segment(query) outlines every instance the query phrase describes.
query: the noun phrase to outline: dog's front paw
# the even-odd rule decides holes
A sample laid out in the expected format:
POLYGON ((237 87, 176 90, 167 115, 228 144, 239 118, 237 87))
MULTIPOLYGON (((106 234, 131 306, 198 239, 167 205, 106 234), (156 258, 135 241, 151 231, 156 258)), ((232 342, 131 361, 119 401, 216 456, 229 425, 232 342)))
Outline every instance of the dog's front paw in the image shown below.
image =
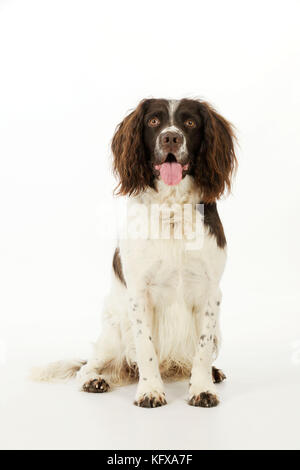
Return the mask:
POLYGON ((89 393, 103 393, 107 392, 110 388, 109 384, 103 379, 101 378, 97 378, 99 379, 93 379, 86 381, 82 387, 82 391, 89 393))
POLYGON ((155 391, 149 393, 145 393, 137 398, 134 403, 136 406, 146 408, 153 408, 160 407, 167 404, 164 392, 160 393, 155 391))
POLYGON ((210 393, 212 392, 206 391, 208 392, 203 392, 199 394, 195 395, 192 396, 189 400, 189 405, 198 407, 209 408, 215 407, 219 404, 219 400, 216 394, 210 393))

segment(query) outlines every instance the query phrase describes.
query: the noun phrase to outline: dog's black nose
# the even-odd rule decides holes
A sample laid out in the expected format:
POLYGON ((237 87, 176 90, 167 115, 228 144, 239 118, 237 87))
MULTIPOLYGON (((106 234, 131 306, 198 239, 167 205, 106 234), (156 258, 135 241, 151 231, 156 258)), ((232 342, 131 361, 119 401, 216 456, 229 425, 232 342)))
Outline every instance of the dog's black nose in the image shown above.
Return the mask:
POLYGON ((166 151, 171 152, 176 150, 183 142, 183 137, 180 133, 172 131, 173 132, 169 131, 168 132, 162 133, 160 137, 160 144, 162 148, 166 151))

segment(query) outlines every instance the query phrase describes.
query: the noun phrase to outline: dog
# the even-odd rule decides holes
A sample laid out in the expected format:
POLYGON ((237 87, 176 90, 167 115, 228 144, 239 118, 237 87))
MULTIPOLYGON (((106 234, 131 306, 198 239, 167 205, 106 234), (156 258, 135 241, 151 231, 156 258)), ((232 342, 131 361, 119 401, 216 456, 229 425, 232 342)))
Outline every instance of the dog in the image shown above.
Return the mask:
POLYGON ((105 393, 113 386, 138 381, 134 404, 140 407, 155 408, 166 404, 163 379, 177 379, 190 377, 188 401, 191 406, 210 408, 220 404, 215 385, 226 378, 224 372, 212 366, 218 355, 221 340, 219 324, 219 315, 222 296, 219 285, 226 263, 226 239, 217 208, 217 200, 225 193, 230 191, 237 164, 233 126, 205 101, 187 99, 178 100, 144 99, 118 126, 112 141, 113 168, 118 180, 116 194, 126 196, 131 228, 142 227, 142 236, 122 236, 113 256, 111 292, 105 300, 102 331, 89 361, 59 362, 34 372, 37 380, 65 379, 76 375, 82 391, 93 393, 105 393), (188 249, 190 235, 183 234, 181 213, 186 207, 191 209, 184 223, 193 231, 200 217, 202 228, 199 246, 188 249), (153 207, 158 217, 153 236, 145 229, 153 220, 153 207), (168 224, 168 236, 160 236, 168 224))

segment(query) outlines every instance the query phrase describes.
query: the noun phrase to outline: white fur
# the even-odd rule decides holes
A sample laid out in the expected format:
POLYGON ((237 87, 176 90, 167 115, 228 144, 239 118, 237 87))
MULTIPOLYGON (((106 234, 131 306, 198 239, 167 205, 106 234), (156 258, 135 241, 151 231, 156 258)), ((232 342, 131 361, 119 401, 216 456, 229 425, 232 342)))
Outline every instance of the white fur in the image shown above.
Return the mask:
MULTIPOLYGON (((126 288, 113 273, 111 291, 105 302, 103 317, 103 330, 94 350, 93 356, 77 375, 81 385, 90 380, 104 378, 109 384, 126 382, 125 364, 131 366, 137 363, 140 377, 136 397, 138 404, 146 395, 156 400, 164 400, 164 392, 162 376, 172 375, 173 370, 181 371, 183 375, 192 372, 190 390, 189 394, 191 398, 205 392, 215 393, 211 371, 212 364, 217 354, 217 347, 220 341, 219 328, 219 306, 221 299, 219 284, 225 265, 226 251, 218 247, 214 236, 205 228, 202 250, 186 250, 186 240, 159 240, 138 240, 122 239, 119 245, 124 275, 127 283, 126 288)), ((157 192, 150 188, 138 196, 129 198, 128 202, 129 208, 133 203, 145 204, 148 208, 152 204, 181 205, 192 204, 195 212, 201 197, 190 176, 186 176, 177 186, 168 186, 159 179, 157 192)), ((52 366, 49 371, 40 372, 41 379, 58 375, 66 377, 66 370, 61 373, 59 368, 52 366)), ((70 376, 74 371, 74 363, 70 368, 70 376)))
POLYGON ((169 111, 170 125, 171 127, 174 123, 174 118, 176 110, 180 102, 180 100, 169 100, 169 111))
POLYGON ((160 138, 164 133, 169 132, 176 132, 182 136, 183 140, 182 144, 180 148, 177 153, 177 159, 179 163, 183 161, 187 156, 188 154, 186 139, 181 129, 174 125, 175 113, 180 101, 178 100, 169 100, 168 104, 169 112, 169 122, 167 126, 161 130, 156 139, 155 148, 155 153, 161 160, 164 154, 163 150, 160 145, 160 138))
POLYGON ((67 380, 76 376, 77 372, 81 370, 81 369, 86 363, 85 361, 77 360, 72 360, 68 361, 61 361, 49 364, 47 368, 34 368, 31 372, 30 378, 35 381, 46 382, 53 382, 67 380))

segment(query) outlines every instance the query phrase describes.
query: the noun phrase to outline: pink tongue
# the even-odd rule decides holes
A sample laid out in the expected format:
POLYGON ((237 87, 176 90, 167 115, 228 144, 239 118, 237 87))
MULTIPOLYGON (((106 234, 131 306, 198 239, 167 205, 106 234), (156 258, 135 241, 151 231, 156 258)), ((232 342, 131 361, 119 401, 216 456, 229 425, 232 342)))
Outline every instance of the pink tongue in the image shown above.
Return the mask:
POLYGON ((182 179, 182 168, 181 164, 174 162, 170 163, 164 163, 161 165, 160 172, 161 177, 166 184, 169 185, 175 185, 179 183, 182 179))

